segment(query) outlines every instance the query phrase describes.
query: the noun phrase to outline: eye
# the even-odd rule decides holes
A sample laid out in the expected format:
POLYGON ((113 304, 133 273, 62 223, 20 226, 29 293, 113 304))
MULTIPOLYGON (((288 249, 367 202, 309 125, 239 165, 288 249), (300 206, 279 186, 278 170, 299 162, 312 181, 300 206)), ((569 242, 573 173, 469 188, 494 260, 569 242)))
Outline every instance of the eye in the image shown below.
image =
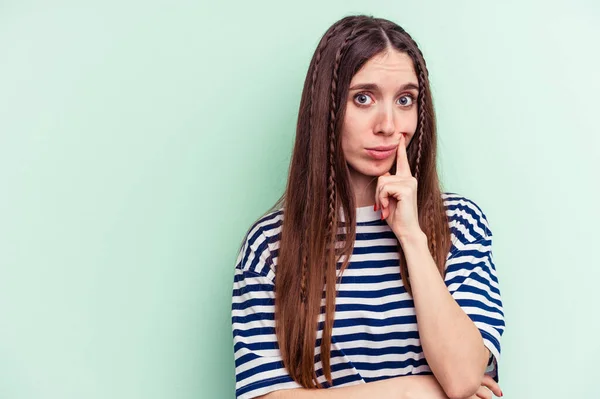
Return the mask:
POLYGON ((407 107, 412 105, 414 101, 414 97, 411 95, 404 95, 399 98, 401 105, 407 107))
MULTIPOLYGON (((373 101, 371 97, 368 93, 359 93, 354 96, 354 100, 358 105, 362 106, 366 106, 371 105, 372 101, 373 101)), ((414 95, 408 94, 400 97, 399 99, 400 105, 407 108, 413 105, 414 101, 414 95)))
POLYGON ((368 94, 364 93, 359 93, 355 95, 354 100, 358 102, 359 105, 369 105, 369 103, 365 101, 372 99, 371 98, 368 94))

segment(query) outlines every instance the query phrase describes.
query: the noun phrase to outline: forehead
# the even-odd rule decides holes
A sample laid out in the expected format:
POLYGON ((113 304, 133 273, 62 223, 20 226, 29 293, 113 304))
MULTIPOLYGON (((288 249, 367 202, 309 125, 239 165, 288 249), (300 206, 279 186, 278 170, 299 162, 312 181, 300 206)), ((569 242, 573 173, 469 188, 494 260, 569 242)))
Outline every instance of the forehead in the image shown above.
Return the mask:
POLYGON ((391 50, 377 55, 368 60, 358 72, 353 77, 351 81, 351 85, 359 83, 376 83, 382 86, 393 85, 398 86, 410 81, 416 83, 417 79, 412 60, 408 54, 395 50, 391 50))

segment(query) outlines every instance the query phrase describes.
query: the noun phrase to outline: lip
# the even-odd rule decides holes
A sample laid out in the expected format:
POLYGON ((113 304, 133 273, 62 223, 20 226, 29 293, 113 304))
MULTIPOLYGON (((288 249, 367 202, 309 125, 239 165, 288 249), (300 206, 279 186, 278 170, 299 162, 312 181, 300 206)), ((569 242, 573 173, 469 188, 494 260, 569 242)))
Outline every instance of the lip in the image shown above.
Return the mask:
POLYGON ((396 150, 397 146, 395 146, 388 150, 368 149, 366 150, 369 155, 373 158, 379 160, 387 159, 388 158, 396 153, 396 150))
POLYGON ((388 146, 380 146, 369 148, 367 148, 367 150, 386 151, 394 150, 396 149, 398 145, 390 145, 388 146))

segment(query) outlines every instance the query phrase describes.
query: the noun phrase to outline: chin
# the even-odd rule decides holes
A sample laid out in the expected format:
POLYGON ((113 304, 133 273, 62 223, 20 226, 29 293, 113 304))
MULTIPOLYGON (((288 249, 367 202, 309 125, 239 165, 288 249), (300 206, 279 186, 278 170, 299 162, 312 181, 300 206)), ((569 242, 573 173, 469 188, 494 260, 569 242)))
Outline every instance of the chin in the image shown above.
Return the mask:
POLYGON ((393 163, 383 162, 377 163, 373 162, 369 162, 364 164, 359 168, 355 168, 356 172, 367 176, 376 177, 383 175, 388 172, 392 169, 393 163))

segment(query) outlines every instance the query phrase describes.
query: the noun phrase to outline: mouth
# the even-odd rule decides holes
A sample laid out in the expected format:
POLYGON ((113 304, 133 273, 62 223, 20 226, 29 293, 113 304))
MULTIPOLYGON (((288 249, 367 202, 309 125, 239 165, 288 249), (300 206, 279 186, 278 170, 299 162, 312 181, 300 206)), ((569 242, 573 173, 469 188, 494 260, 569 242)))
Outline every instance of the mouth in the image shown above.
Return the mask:
POLYGON ((367 148, 367 150, 384 151, 386 151, 395 150, 398 146, 398 144, 394 144, 396 145, 383 146, 379 146, 370 148, 367 148))
POLYGON ((366 149, 367 153, 373 158, 377 160, 381 160, 386 159, 392 156, 396 153, 396 150, 397 146, 388 146, 386 147, 378 147, 371 149, 366 149))

